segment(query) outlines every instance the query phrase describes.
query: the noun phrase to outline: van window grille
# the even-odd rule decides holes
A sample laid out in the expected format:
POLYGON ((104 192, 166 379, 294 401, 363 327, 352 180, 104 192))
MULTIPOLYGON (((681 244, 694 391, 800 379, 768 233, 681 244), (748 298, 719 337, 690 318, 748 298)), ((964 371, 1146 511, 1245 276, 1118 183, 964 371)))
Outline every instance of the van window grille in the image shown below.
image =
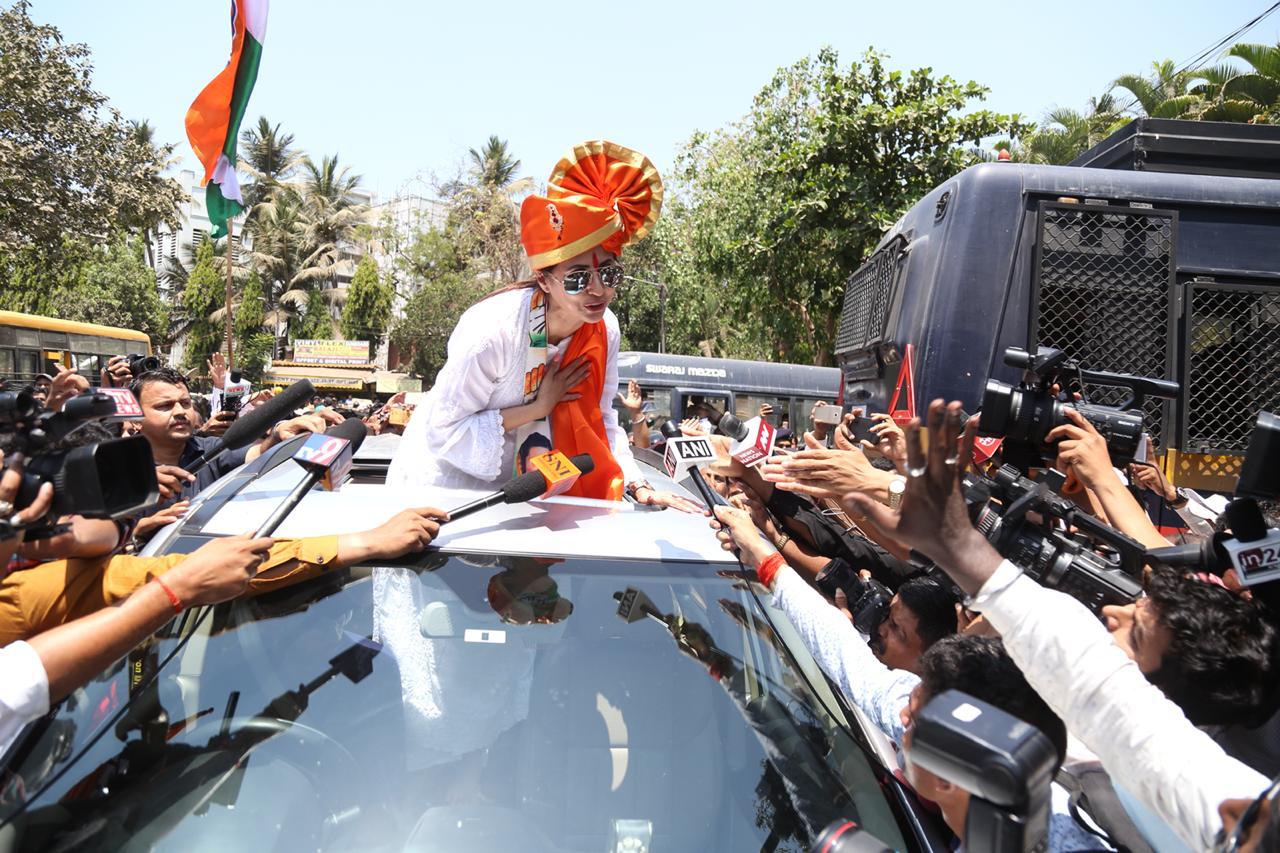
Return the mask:
POLYGON ((1196 280, 1189 283, 1186 330, 1186 408, 1183 446, 1190 453, 1244 453, 1259 410, 1280 411, 1280 288, 1196 280))
POLYGON ((902 240, 894 240, 875 253, 857 270, 851 275, 846 285, 841 318, 836 341, 835 352, 841 354, 862 350, 882 342, 891 305, 902 240))
MULTIPOLYGON (((1171 316, 1175 278, 1176 214, 1172 211, 1044 202, 1040 208, 1035 277, 1035 311, 1030 344, 1059 348, 1085 368, 1170 379, 1173 362, 1171 316)), ((1160 399, 1145 401, 1146 430, 1160 444, 1168 405, 1160 399)), ((1128 397, 1128 390, 1089 386, 1089 400, 1106 405, 1120 405, 1128 397)))

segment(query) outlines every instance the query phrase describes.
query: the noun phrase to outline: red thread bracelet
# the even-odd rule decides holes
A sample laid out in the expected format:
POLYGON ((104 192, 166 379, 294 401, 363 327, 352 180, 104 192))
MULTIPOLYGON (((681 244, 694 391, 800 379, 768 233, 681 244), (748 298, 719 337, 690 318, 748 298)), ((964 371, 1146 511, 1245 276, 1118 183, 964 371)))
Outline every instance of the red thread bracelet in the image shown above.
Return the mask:
POLYGON ((783 555, 779 552, 775 551, 763 560, 757 568, 757 574, 760 582, 767 587, 771 589, 777 573, 780 568, 785 562, 783 555))
POLYGON ((184 609, 184 605, 180 598, 174 593, 170 587, 161 580, 159 576, 152 578, 161 588, 168 598, 174 610, 175 614, 181 614, 184 609))

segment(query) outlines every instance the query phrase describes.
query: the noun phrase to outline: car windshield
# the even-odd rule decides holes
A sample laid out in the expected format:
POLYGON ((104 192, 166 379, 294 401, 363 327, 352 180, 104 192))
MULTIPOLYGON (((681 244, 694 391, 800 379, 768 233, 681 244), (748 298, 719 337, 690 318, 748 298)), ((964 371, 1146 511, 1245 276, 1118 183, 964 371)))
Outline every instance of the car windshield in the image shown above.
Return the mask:
POLYGON ((436 552, 409 566, 356 567, 302 585, 190 613, 74 695, 11 748, 2 787, 0 849, 560 851, 693 851, 804 850, 829 822, 850 817, 894 849, 905 849, 892 780, 855 741, 816 666, 796 644, 783 617, 762 604, 745 582, 702 563, 448 555, 436 552))

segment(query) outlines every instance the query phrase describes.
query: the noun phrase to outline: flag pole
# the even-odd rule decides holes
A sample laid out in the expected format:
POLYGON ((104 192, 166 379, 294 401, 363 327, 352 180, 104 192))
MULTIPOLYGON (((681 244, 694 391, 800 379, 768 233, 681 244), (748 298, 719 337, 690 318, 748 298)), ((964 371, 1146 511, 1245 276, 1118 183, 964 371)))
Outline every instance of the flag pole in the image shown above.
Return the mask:
POLYGON ((229 216, 226 221, 227 235, 226 275, 225 294, 225 326, 227 357, 227 367, 228 375, 234 369, 233 354, 232 290, 233 236, 233 218, 229 216))

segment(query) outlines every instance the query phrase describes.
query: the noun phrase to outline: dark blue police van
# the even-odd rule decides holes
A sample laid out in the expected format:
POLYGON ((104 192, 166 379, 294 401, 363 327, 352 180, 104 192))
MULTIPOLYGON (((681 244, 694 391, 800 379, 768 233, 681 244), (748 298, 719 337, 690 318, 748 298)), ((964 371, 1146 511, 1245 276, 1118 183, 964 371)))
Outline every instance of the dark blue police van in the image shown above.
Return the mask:
MULTIPOLYGON (((1280 407, 1280 179, 1280 127, 1140 119, 1122 129, 1066 167, 997 162, 973 166, 931 191, 895 224, 847 285, 835 352, 843 372, 845 402, 887 411, 897 390, 902 411, 909 376, 919 410, 931 398, 961 399, 970 412, 978 409, 987 377, 1016 384, 1022 373, 1002 362, 1005 348, 1049 346, 1063 350, 1084 368, 1174 380, 1181 384, 1177 399, 1145 402, 1146 425, 1174 482, 1200 488, 1232 489, 1256 413, 1280 407)), ((1120 405, 1128 391, 1086 386, 1092 401, 1120 405)))

